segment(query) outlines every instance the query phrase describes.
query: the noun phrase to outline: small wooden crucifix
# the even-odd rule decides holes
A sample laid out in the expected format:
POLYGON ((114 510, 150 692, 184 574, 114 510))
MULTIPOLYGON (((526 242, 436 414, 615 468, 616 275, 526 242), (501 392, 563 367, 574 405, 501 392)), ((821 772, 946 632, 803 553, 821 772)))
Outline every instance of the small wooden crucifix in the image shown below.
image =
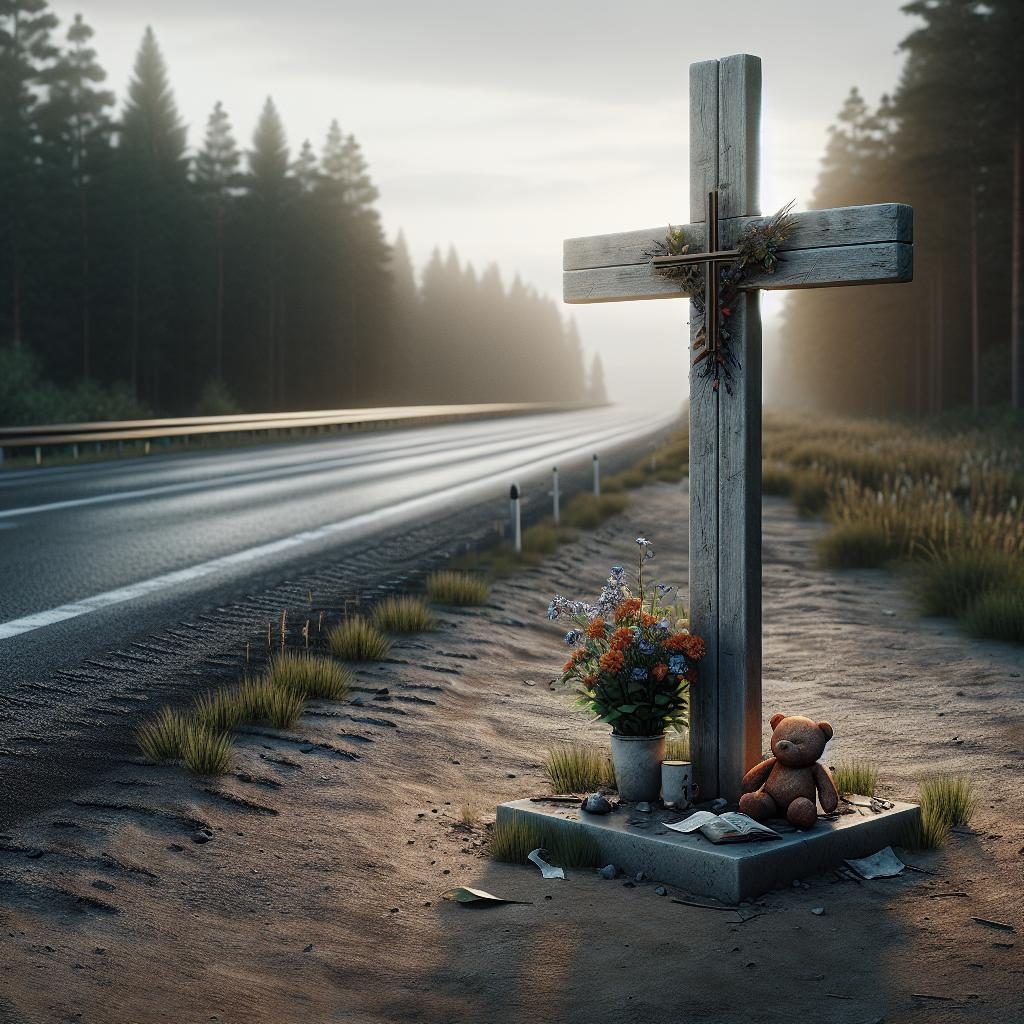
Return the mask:
MULTIPOLYGON (((913 278, 912 209, 899 203, 794 213, 794 228, 780 248, 775 273, 745 276, 730 316, 731 347, 739 365, 730 393, 716 388, 691 363, 689 417, 690 576, 689 591, 691 627, 707 641, 708 652, 691 695, 691 756, 702 797, 737 798, 743 773, 759 760, 762 747, 761 700, 761 336, 758 290, 906 282, 913 278)), ((682 227, 686 238, 703 239, 704 249, 689 262, 706 262, 705 287, 717 285, 717 265, 736 254, 731 249, 749 226, 760 221, 758 205, 761 65, 758 57, 742 54, 690 66, 690 216, 694 223, 682 227), (704 208, 713 194, 717 212, 704 208)), ((648 253, 666 234, 662 227, 615 234, 569 239, 564 243, 563 280, 565 302, 584 303, 684 297, 678 281, 664 274, 648 253)), ((718 300, 705 294, 708 331, 718 331, 718 300)), ((697 316, 691 318, 691 341, 701 329, 697 316)))

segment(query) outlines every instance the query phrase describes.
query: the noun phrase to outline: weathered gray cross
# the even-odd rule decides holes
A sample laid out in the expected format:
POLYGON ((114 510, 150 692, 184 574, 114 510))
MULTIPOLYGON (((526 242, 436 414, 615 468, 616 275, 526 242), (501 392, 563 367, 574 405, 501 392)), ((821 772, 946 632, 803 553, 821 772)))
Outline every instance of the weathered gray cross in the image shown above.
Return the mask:
MULTIPOLYGON (((759 759, 761 748, 761 337, 758 290, 906 282, 913 278, 912 209, 900 203, 795 213, 795 228, 779 250, 779 263, 773 275, 752 275, 742 280, 743 297, 731 308, 730 343, 739 363, 730 391, 715 389, 691 362, 689 422, 690 567, 689 580, 691 627, 706 639, 709 650, 691 697, 691 755, 702 796, 738 797, 741 775, 759 759)), ((758 57, 742 54, 690 65, 690 218, 696 222, 682 227, 686 237, 723 257, 758 215, 759 142, 761 109, 761 65, 758 57), (709 193, 718 191, 721 238, 708 240, 702 219, 709 193)), ((679 281, 659 271, 648 254, 666 234, 662 227, 624 233, 569 239, 564 244, 564 300, 570 304, 681 297, 679 281)), ((708 325, 717 314, 717 302, 707 307, 708 325)), ((691 338, 700 328, 696 316, 691 319, 691 338)))

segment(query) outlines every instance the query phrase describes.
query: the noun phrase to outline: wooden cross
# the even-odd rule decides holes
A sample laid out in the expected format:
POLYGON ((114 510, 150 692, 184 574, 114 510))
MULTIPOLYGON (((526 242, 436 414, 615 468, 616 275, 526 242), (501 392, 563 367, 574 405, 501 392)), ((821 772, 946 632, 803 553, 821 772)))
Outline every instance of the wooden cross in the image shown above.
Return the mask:
MULTIPOLYGON (((737 799, 742 774, 760 759, 761 748, 761 335, 758 290, 907 282, 913 278, 912 209, 899 203, 794 213, 795 228, 780 249, 774 274, 751 273, 740 285, 741 297, 731 308, 731 347, 740 364, 730 392, 717 389, 691 365, 689 419, 690 570, 689 585, 691 628, 707 641, 708 652, 691 693, 691 757, 702 796, 737 799)), ((694 257, 716 264, 759 217, 758 198, 761 73, 760 58, 742 54, 690 65, 690 217, 695 223, 683 226, 685 237, 703 242, 705 252, 694 257), (716 219, 704 209, 710 193, 718 193, 721 239, 713 238, 716 219)), ((679 281, 660 272, 649 255, 652 245, 664 239, 665 227, 571 239, 564 242, 564 298, 569 304, 681 297, 679 281)), ((708 325, 717 320, 717 300, 705 306, 708 325)), ((691 317, 691 342, 702 326, 691 317)), ((789 711, 814 713, 813 707, 789 711)))

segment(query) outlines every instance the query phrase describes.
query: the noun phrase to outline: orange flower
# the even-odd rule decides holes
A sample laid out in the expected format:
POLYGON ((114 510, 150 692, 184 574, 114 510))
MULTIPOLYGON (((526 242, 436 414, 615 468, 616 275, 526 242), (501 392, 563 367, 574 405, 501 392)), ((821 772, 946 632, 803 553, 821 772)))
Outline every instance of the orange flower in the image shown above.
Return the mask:
POLYGON ((566 672, 573 668, 576 663, 584 660, 587 656, 587 652, 583 649, 577 649, 569 658, 563 667, 563 672, 566 672))
POLYGON ((641 624, 646 627, 652 626, 656 624, 658 620, 654 615, 647 613, 643 613, 641 616, 641 624))
POLYGON ((641 609, 641 602, 639 598, 630 598, 625 601, 616 609, 615 616, 615 622, 620 623, 629 618, 636 615, 641 609))
POLYGON ((690 658, 695 661, 701 660, 706 654, 706 645, 702 638, 693 634, 685 635, 685 643, 682 649, 685 654, 690 658))
POLYGON ((570 671, 573 667, 575 663, 574 657, 570 657, 563 666, 563 673, 570 671))
POLYGON ((664 642, 664 646, 668 651, 685 653, 690 638, 689 634, 678 633, 670 636, 664 642))
POLYGON ((659 663, 652 668, 650 674, 659 683, 664 680, 668 673, 668 668, 667 664, 659 663))
POLYGON ((630 646, 633 640, 633 632, 627 627, 621 627, 612 634, 610 645, 612 649, 620 651, 630 646))
POLYGON ((619 672, 624 666, 624 658, 622 654, 619 650, 613 649, 606 652, 600 657, 599 662, 600 667, 604 670, 611 673, 619 672))
POLYGON ((606 626, 603 618, 598 617, 588 625, 586 633, 589 638, 595 639, 604 638, 606 626))
POLYGON ((584 686, 589 689, 593 687, 598 681, 598 675, 591 673, 585 677, 582 681, 584 686))

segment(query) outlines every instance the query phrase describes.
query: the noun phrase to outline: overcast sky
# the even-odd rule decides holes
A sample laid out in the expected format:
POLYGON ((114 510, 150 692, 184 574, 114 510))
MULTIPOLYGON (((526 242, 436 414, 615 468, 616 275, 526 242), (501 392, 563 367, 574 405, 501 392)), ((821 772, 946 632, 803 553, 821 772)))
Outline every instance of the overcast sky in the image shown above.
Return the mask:
MULTIPOLYGON (((768 213, 792 198, 807 206, 828 128, 851 85, 858 85, 871 103, 895 86, 901 62, 895 48, 912 25, 895 0, 733 0, 725 6, 685 0, 633 0, 629 3, 573 0, 431 0, 289 0, 219 0, 84 0, 72 3, 52 3, 65 26, 79 10, 96 31, 95 45, 120 102, 143 29, 152 24, 169 66, 177 100, 195 146, 214 101, 223 101, 245 146, 266 95, 274 95, 295 150, 307 136, 319 147, 332 117, 360 140, 381 193, 380 208, 389 237, 402 227, 420 267, 435 246, 453 245, 478 267, 496 259, 507 279, 516 272, 540 290, 560 298, 561 240, 567 236, 628 229, 687 219, 687 65, 693 61, 747 51, 763 58, 764 99, 762 207, 768 213)), ((587 348, 601 351, 613 394, 662 400, 685 395, 685 301, 573 307, 587 348)), ((771 359, 778 296, 765 298, 767 358, 771 359)))

